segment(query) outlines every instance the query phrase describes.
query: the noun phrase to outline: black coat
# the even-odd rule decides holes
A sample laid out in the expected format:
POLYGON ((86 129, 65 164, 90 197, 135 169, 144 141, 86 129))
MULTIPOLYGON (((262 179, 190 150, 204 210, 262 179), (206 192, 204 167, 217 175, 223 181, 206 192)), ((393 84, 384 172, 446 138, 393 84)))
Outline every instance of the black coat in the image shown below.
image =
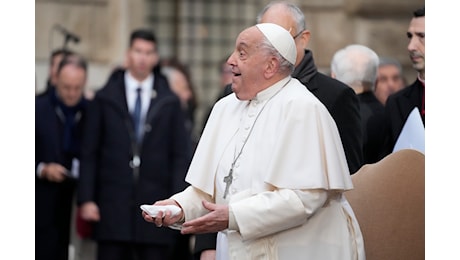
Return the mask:
MULTIPOLYGON (((389 96, 386 103, 385 107, 386 129, 387 133, 386 134, 385 150, 387 154, 391 153, 406 121, 412 111, 416 106, 422 112, 423 105, 424 85, 418 79, 409 86, 389 96)), ((425 126, 425 115, 421 113, 423 123, 425 126)))
POLYGON ((384 154, 385 121, 384 111, 384 107, 375 96, 371 90, 358 95, 360 102, 360 107, 362 123, 363 137, 363 150, 364 164, 369 164, 374 163, 383 158, 384 154))
MULTIPOLYGON (((45 179, 38 178, 35 171, 35 226, 36 259, 67 259, 70 234, 71 215, 76 185, 76 180, 72 178, 68 178, 59 183, 49 181, 45 179)), ((75 125, 72 137, 75 144, 72 149, 64 149, 64 123, 65 119, 62 109, 58 108, 54 88, 47 93, 36 97, 35 104, 35 170, 37 170, 39 163, 57 163, 71 171, 73 159, 79 159, 80 155, 79 147, 85 115, 84 100, 80 103, 82 105, 76 108, 77 113, 74 120, 75 125)))
POLYGON ((363 165, 362 138, 360 111, 359 101, 357 96, 353 90, 345 84, 339 81, 325 75, 317 71, 312 54, 310 50, 305 50, 305 55, 302 61, 296 68, 292 76, 300 81, 323 103, 336 123, 341 139, 345 153, 350 173, 353 174, 363 165))
POLYGON ((153 88, 157 93, 156 97, 152 98, 146 119, 144 136, 142 143, 138 147, 135 140, 132 119, 127 106, 125 91, 124 75, 125 71, 119 70, 112 74, 106 85, 96 93, 94 100, 90 103, 87 127, 84 134, 79 188, 78 189, 78 204, 94 200, 98 206, 100 211, 101 221, 95 224, 94 235, 96 240, 104 240, 147 243, 165 245, 171 245, 174 235, 177 231, 166 228, 159 228, 143 219, 139 206, 143 204, 151 204, 156 201, 168 198, 173 194, 186 188, 185 177, 191 158, 191 141, 185 130, 184 118, 178 97, 172 93, 166 79, 158 73, 154 73, 154 84, 153 88), (140 157, 141 163, 139 167, 134 166, 132 160, 137 153, 140 157))

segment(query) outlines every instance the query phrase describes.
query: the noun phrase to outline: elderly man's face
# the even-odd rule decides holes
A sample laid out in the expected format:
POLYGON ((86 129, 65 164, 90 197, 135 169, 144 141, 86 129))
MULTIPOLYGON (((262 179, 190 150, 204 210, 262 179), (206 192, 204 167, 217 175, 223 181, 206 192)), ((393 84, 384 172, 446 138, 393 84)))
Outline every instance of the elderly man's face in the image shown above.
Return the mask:
POLYGON ((307 47, 309 42, 310 36, 310 32, 304 28, 298 28, 295 19, 291 13, 284 4, 275 4, 267 10, 261 18, 260 23, 273 23, 279 25, 285 29, 290 32, 295 41, 297 53, 295 66, 297 67, 300 63, 305 55, 304 51, 307 47))
POLYGON ((403 79, 398 67, 394 65, 388 64, 390 65, 383 65, 378 68, 378 75, 374 93, 377 98, 382 104, 386 104, 386 99, 387 101, 388 96, 404 88, 404 84, 403 79))
POLYGON ((67 106, 74 106, 78 104, 83 95, 84 87, 86 83, 86 72, 84 69, 71 64, 67 64, 69 65, 65 65, 57 75, 57 83, 56 87, 57 93, 63 103, 67 106))
POLYGON ((241 32, 236 41, 235 49, 227 61, 227 62, 232 68, 232 90, 240 100, 249 100, 255 97, 259 91, 265 80, 264 75, 264 68, 266 65, 267 58, 259 46, 263 38, 262 33, 254 26, 241 32))

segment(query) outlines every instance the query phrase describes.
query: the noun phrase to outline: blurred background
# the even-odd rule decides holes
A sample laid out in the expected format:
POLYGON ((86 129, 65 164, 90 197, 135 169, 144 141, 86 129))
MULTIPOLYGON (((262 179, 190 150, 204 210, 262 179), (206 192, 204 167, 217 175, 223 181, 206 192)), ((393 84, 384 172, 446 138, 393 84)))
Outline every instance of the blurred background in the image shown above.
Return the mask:
MULTIPOLYGON (((201 131, 201 122, 220 91, 220 64, 233 50, 235 40, 240 31, 255 23, 256 14, 270 1, 264 0, 83 0, 35 0, 35 71, 36 81, 35 92, 40 93, 45 89, 48 70, 49 56, 52 50, 65 46, 84 55, 89 61, 89 72, 88 89, 97 90, 105 83, 112 69, 123 64, 131 30, 141 27, 151 28, 157 35, 160 55, 163 59, 176 59, 187 66, 197 99, 196 120, 197 132, 201 131)), ((413 11, 424 4, 424 0, 291 0, 303 9, 306 18, 307 28, 312 32, 309 47, 312 51, 316 64, 321 72, 329 74, 330 62, 335 51, 353 43, 366 45, 376 51, 378 55, 396 58, 403 66, 404 77, 409 84, 415 79, 416 74, 412 68, 408 57, 406 32, 413 11)))

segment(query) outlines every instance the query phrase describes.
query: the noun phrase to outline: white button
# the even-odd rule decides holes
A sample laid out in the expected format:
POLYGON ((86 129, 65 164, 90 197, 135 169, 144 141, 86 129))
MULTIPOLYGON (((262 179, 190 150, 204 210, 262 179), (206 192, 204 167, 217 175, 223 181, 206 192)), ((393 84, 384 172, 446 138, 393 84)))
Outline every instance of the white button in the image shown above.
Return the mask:
POLYGON ((158 93, 154 90, 152 90, 151 95, 151 99, 152 99, 156 98, 157 94, 158 93))

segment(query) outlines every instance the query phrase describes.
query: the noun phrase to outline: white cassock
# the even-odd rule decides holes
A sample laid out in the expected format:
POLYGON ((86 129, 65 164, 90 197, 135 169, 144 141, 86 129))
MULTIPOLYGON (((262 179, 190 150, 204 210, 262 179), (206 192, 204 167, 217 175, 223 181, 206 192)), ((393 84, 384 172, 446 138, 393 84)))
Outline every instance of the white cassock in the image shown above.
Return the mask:
POLYGON ((220 100, 214 107, 199 143, 185 180, 192 185, 182 192, 172 196, 183 208, 186 221, 202 216, 208 212, 202 205, 201 200, 229 205, 229 228, 218 233, 217 250, 218 260, 231 259, 316 259, 338 260, 355 259, 365 259, 361 231, 350 206, 341 193, 353 188, 340 138, 335 123, 322 103, 303 86, 298 80, 288 77, 261 92, 252 101, 240 101, 232 94, 220 100), (226 187, 224 177, 228 175, 233 162, 233 179, 225 199, 223 198, 226 187))

